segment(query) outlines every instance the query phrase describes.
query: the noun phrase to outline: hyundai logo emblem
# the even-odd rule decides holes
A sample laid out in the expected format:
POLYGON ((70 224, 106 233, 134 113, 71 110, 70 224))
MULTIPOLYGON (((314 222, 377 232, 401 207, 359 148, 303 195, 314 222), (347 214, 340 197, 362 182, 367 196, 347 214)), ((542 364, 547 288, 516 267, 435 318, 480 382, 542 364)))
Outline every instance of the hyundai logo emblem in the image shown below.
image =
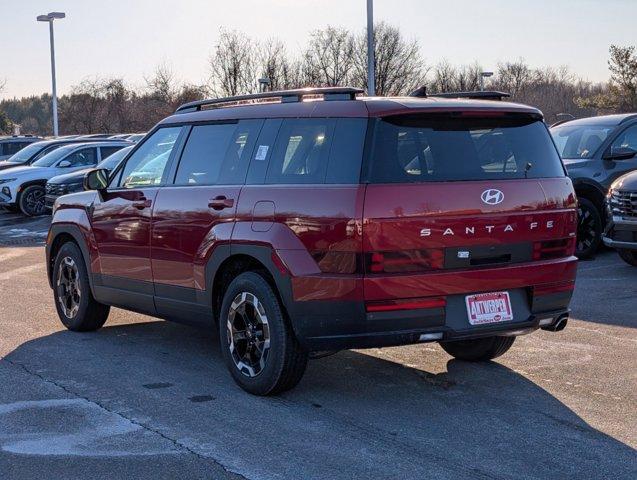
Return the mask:
POLYGON ((490 205, 496 205, 501 203, 504 199, 504 195, 502 191, 495 189, 488 189, 481 193, 481 198, 484 203, 490 205))

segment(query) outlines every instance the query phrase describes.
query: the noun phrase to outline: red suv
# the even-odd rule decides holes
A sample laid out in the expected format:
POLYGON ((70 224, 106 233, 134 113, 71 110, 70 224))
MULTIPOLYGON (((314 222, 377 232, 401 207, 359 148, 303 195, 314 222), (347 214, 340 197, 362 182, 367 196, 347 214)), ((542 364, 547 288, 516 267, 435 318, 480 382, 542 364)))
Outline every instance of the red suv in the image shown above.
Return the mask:
POLYGON ((232 376, 244 390, 261 395, 278 393, 297 385, 311 356, 342 349, 376 347, 436 341, 453 357, 474 361, 493 359, 509 350, 516 336, 541 328, 556 331, 565 327, 575 276, 576 197, 541 115, 535 108, 505 102, 441 98, 364 98, 356 88, 328 88, 277 92, 189 103, 156 126, 111 173, 93 169, 85 178, 86 191, 57 199, 47 243, 47 268, 59 315, 66 328, 77 331, 97 330, 105 323, 110 305, 193 325, 217 325, 222 351, 232 376))

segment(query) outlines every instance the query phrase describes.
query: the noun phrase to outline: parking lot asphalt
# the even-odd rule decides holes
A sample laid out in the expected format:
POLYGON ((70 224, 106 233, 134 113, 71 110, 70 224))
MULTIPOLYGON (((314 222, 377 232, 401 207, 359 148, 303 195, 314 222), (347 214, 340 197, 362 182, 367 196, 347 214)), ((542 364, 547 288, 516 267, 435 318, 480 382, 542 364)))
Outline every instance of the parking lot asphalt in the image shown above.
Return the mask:
POLYGON ((310 362, 305 376, 296 389, 276 398, 254 398, 236 387, 222 362, 216 334, 112 308, 106 327, 95 333, 67 332, 58 320, 46 278, 43 245, 49 218, 28 219, 0 212, 0 479, 65 478, 349 479, 353 478, 504 479, 520 478, 633 479, 637 477, 637 269, 624 264, 613 251, 602 252, 594 261, 580 262, 572 318, 563 333, 539 332, 518 338, 512 350, 492 363, 471 364, 451 359, 437 344, 343 352, 310 362))

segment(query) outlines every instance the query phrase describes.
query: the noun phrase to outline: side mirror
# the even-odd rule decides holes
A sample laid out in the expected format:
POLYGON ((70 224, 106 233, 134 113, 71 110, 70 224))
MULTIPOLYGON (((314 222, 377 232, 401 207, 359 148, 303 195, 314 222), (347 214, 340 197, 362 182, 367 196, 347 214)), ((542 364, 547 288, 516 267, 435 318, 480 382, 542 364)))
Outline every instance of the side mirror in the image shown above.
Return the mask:
POLYGON ((58 167, 62 168, 66 168, 71 166, 71 162, 67 160, 62 160, 58 165, 58 167))
POLYGON ((611 147, 610 151, 605 154, 604 157, 605 160, 620 160, 631 159, 637 155, 637 150, 629 147, 611 147))
POLYGON ((106 190, 109 181, 108 170, 104 169, 93 169, 85 174, 83 184, 85 190, 93 190, 102 191, 106 190))

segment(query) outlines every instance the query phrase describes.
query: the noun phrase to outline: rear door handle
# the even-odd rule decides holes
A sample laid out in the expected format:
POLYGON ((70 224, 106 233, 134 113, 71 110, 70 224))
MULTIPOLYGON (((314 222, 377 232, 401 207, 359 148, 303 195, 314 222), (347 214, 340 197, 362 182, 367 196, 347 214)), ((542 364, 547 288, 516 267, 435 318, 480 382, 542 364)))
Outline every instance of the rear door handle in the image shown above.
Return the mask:
POLYGON ((150 200, 143 197, 141 199, 133 201, 132 206, 138 209, 142 209, 149 208, 151 205, 151 200, 150 200))
POLYGON ((232 208, 234 205, 234 199, 230 199, 222 195, 214 198, 209 201, 208 207, 217 210, 222 210, 226 208, 232 208))

